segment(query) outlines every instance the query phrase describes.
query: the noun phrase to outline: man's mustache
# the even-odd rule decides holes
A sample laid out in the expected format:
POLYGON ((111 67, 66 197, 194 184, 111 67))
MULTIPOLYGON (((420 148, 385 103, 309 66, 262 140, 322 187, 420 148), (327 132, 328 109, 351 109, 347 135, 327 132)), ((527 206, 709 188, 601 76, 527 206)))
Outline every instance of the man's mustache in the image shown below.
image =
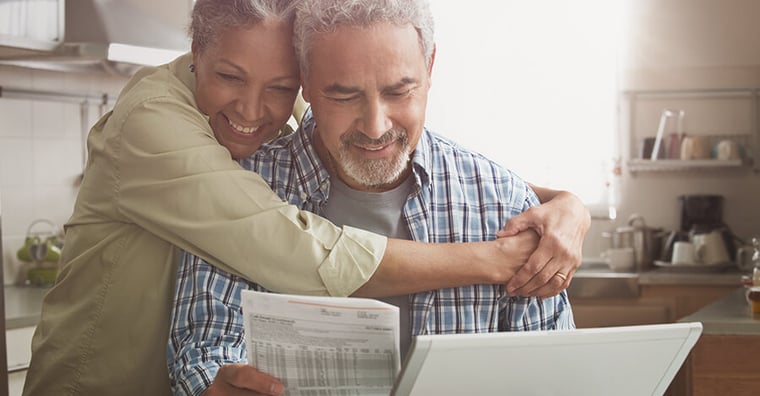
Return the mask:
POLYGON ((353 144, 367 146, 380 146, 398 140, 406 141, 407 137, 406 130, 402 128, 393 128, 385 133, 377 139, 373 139, 367 136, 363 133, 359 131, 355 131, 343 136, 340 141, 345 145, 353 144))

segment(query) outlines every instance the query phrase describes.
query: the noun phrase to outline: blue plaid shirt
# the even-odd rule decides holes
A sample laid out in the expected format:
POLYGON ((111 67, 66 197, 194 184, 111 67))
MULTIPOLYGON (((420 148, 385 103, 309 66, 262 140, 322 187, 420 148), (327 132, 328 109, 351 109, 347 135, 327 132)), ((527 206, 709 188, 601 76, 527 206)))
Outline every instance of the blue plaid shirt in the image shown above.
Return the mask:
MULTIPOLYGON (((512 217, 539 203, 537 197, 525 182, 511 172, 480 155, 466 150, 445 138, 424 130, 412 159, 414 186, 402 212, 414 240, 428 242, 470 242, 492 240, 499 229, 512 217)), ((176 394, 199 395, 210 385, 221 363, 246 362, 240 292, 244 289, 264 290, 261 286, 215 268, 196 256, 185 252, 180 264, 167 358, 170 377, 176 394)), ((466 287, 443 289, 409 295, 412 334, 437 334, 543 330, 574 327, 571 309, 566 292, 544 300, 534 297, 509 296, 503 285, 477 285, 466 287)), ((322 214, 329 195, 330 178, 312 146, 313 119, 307 118, 297 132, 265 146, 242 163, 245 168, 258 172, 281 198, 300 208, 322 214)))

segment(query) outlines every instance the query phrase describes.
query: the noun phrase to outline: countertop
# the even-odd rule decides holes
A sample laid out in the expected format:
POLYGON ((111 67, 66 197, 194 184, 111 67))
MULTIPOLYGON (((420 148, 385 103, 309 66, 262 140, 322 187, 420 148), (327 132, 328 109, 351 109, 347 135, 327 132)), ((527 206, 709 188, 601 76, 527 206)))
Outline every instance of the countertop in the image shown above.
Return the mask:
POLYGON ((745 288, 741 287, 729 295, 710 304, 698 311, 679 320, 679 322, 701 322, 703 325, 703 334, 720 335, 751 335, 760 336, 760 315, 753 315, 747 302, 745 296, 745 288))
POLYGON ((604 263, 597 259, 584 259, 584 263, 578 271, 574 274, 574 278, 610 278, 614 279, 627 278, 636 279, 639 285, 677 285, 728 286, 733 285, 740 286, 743 273, 734 267, 719 269, 682 269, 657 267, 643 272, 614 272, 604 263))
POLYGON ((677 270, 665 268, 659 268, 648 271, 639 274, 639 284, 644 285, 663 285, 667 284, 674 285, 692 285, 715 286, 728 286, 733 285, 740 286, 742 274, 738 269, 732 268, 719 271, 693 271, 677 270))
POLYGON ((43 297, 50 288, 42 287, 4 285, 5 299, 5 324, 6 330, 25 327, 36 326, 39 320, 43 297))
MULTIPOLYGON (((582 267, 575 275, 575 279, 592 278, 612 280, 637 280, 639 285, 703 285, 707 286, 714 285, 740 285, 741 274, 738 270, 732 269, 719 272, 694 272, 676 271, 666 268, 660 268, 640 273, 626 273, 612 272, 605 264, 603 267, 595 266, 591 269, 582 267)), ((39 320, 42 300, 48 288, 40 287, 5 285, 5 299, 6 329, 11 329, 36 325, 39 320)))

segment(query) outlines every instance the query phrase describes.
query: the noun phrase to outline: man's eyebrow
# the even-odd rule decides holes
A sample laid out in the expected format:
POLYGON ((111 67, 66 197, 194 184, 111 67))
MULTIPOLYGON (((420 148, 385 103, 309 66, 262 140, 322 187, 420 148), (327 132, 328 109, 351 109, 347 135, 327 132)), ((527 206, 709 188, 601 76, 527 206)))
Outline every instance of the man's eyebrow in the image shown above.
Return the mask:
POLYGON ((323 93, 330 94, 351 94, 355 93, 360 92, 360 88, 347 86, 338 83, 334 83, 323 89, 323 93))
MULTIPOLYGON (((323 92, 327 94, 353 94, 359 92, 361 92, 361 88, 343 85, 339 83, 334 83, 324 88, 323 92)), ((414 78, 410 77, 404 77, 398 82, 389 86, 386 86, 382 91, 393 91, 418 82, 418 80, 414 78)))
POLYGON ((409 85, 415 84, 419 81, 417 79, 410 77, 403 77, 398 83, 385 87, 384 91, 392 91, 403 88, 409 85))

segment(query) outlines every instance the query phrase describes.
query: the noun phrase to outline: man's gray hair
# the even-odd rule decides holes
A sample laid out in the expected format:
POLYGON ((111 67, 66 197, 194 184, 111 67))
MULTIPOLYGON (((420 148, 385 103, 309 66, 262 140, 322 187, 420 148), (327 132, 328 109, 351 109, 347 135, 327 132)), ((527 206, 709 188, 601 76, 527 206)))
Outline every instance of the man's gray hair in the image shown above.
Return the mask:
POLYGON ((432 14, 427 0, 298 0, 294 30, 294 45, 303 76, 308 76, 308 57, 310 53, 314 34, 324 33, 333 31, 339 26, 367 27, 379 23, 392 23, 400 26, 411 24, 417 31, 420 45, 427 66, 430 67, 434 46, 434 24, 432 14))
POLYGON ((295 14, 295 8, 298 2, 293 0, 197 0, 193 9, 189 31, 195 47, 201 52, 211 44, 215 43, 220 34, 227 28, 249 27, 270 19, 292 22, 295 14))

